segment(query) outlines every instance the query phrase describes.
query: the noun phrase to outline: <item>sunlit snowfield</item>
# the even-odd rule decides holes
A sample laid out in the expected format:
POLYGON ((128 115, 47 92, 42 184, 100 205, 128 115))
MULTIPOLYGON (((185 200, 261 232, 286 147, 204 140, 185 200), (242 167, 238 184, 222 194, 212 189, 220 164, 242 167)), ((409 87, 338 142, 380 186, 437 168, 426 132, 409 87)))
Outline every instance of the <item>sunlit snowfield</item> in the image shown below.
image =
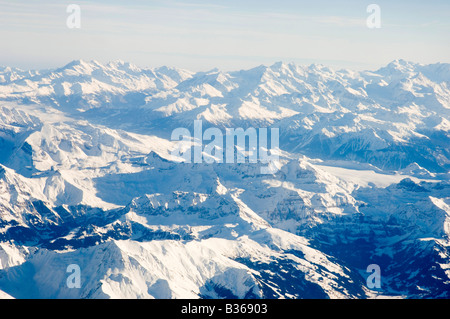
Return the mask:
POLYGON ((450 153, 450 65, 441 63, 426 65, 397 60, 376 71, 334 70, 323 65, 276 64, 233 72, 194 72, 172 68, 140 68, 130 63, 115 61, 107 64, 78 60, 56 69, 27 71, 6 67, 0 69, 0 297, 31 298, 367 298, 384 297, 421 298, 449 298, 450 272, 449 242, 450 228, 450 188, 449 181, 450 153), (280 133, 278 170, 270 174, 261 174, 261 163, 186 163, 172 153, 177 143, 170 138, 173 130, 181 127, 192 131, 194 120, 202 120, 204 128, 278 128, 280 133), (80 288, 70 287, 68 265, 77 265, 81 272, 80 288), (377 265, 381 271, 380 287, 370 286, 368 265, 377 265))

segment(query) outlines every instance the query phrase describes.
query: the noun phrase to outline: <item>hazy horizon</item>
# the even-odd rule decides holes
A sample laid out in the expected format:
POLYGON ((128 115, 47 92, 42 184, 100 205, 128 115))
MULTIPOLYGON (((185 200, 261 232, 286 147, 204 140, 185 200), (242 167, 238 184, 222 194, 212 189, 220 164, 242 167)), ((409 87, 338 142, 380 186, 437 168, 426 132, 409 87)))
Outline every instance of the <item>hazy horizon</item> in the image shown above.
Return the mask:
POLYGON ((394 3, 385 0, 375 2, 380 8, 381 28, 368 29, 366 22, 371 13, 367 13, 367 6, 373 2, 345 0, 338 1, 322 0, 314 2, 281 0, 275 4, 268 1, 208 1, 200 0, 184 2, 178 1, 150 1, 132 0, 123 5, 118 1, 28 1, 20 0, 12 2, 0 0, 0 39, 0 64, 25 69, 40 69, 57 67, 75 59, 96 60, 102 63, 119 59, 147 67, 170 66, 196 71, 206 71, 216 67, 224 71, 247 69, 260 65, 270 65, 277 61, 292 62, 299 64, 324 64, 335 69, 374 70, 396 59, 401 59, 426 64, 441 62, 450 62, 450 49, 448 37, 450 29, 450 3, 440 0, 425 2, 400 0, 394 3), (66 22, 71 13, 66 10, 71 3, 80 6, 80 28, 69 29, 66 22))
POLYGON ((75 61, 83 61, 87 63, 96 62, 106 66, 107 64, 120 61, 132 64, 142 69, 148 68, 155 69, 163 67, 172 67, 192 72, 208 72, 217 69, 222 72, 237 72, 243 70, 248 70, 262 66, 269 67, 278 63, 289 64, 293 63, 295 65, 308 67, 312 65, 323 65, 332 69, 335 71, 343 70, 358 71, 376 71, 386 66, 391 63, 399 60, 403 60, 410 63, 427 65, 428 64, 437 64, 441 63, 450 64, 446 62, 424 63, 421 63, 414 61, 402 59, 396 59, 374 68, 341 67, 336 67, 336 65, 332 65, 320 62, 301 63, 292 61, 274 61, 270 63, 266 63, 250 66, 246 68, 224 69, 213 67, 209 69, 201 70, 193 70, 181 66, 159 65, 146 65, 134 63, 135 62, 122 59, 118 59, 105 61, 101 61, 97 59, 73 59, 62 64, 41 68, 23 68, 19 66, 0 64, 0 67, 10 67, 20 69, 24 71, 38 71, 58 69, 63 67, 75 61))

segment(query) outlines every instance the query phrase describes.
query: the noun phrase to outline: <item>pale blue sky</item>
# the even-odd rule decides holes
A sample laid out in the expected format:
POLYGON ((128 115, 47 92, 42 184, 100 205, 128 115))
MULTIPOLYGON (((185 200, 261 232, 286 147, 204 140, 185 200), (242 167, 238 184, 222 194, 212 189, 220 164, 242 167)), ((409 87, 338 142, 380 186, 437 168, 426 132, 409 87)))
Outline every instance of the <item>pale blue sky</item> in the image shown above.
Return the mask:
POLYGON ((292 0, 267 1, 263 0, 157 1, 132 0, 126 1, 24 0, 6 1, 0 0, 0 64, 28 68, 41 68, 61 66, 75 59, 97 60, 103 62, 118 59, 132 62, 140 66, 156 67, 164 65, 180 67, 195 71, 206 70, 217 67, 223 70, 236 70, 264 64, 269 65, 277 61, 294 62, 301 64, 322 63, 336 68, 375 69, 399 58, 421 63, 450 62, 450 0, 419 1, 415 0, 385 0, 381 1, 343 0, 296 1, 292 0), (66 25, 66 6, 73 3, 81 6, 81 29, 69 29, 66 25), (377 3, 381 9, 381 29, 369 29, 366 25, 367 14, 366 9, 370 3, 377 3))

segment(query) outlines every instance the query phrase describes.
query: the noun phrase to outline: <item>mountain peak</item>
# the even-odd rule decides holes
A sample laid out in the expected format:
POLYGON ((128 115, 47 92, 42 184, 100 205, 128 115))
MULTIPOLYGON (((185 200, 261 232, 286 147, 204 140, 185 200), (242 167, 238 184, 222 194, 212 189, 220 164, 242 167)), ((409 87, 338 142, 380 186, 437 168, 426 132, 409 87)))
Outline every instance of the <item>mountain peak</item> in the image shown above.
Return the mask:
POLYGON ((222 72, 216 67, 217 68, 214 68, 208 71, 204 72, 206 74, 214 74, 222 72))
POLYGON ((67 64, 61 68, 57 69, 57 71, 61 71, 70 70, 74 71, 78 73, 89 74, 91 74, 94 69, 103 68, 103 66, 98 62, 94 60, 88 61, 80 59, 76 60, 74 60, 67 64))
POLYGON ((73 60, 64 66, 63 68, 69 68, 77 66, 85 66, 89 64, 88 62, 82 59, 76 59, 78 60, 73 60))
POLYGON ((397 78, 399 77, 402 78, 405 76, 410 76, 417 72, 416 68, 420 65, 403 59, 396 59, 391 62, 385 66, 378 69, 375 73, 392 78, 392 77, 397 78))
POLYGON ((108 62, 106 66, 111 68, 120 69, 127 69, 135 71, 139 71, 140 69, 135 65, 129 62, 119 59, 116 60, 108 62))
POLYGON ((395 59, 385 67, 381 69, 386 69, 398 71, 402 72, 409 71, 413 70, 417 64, 403 59, 395 59))
POLYGON ((270 67, 273 68, 279 69, 283 68, 286 68, 287 66, 284 62, 280 61, 276 62, 270 67))

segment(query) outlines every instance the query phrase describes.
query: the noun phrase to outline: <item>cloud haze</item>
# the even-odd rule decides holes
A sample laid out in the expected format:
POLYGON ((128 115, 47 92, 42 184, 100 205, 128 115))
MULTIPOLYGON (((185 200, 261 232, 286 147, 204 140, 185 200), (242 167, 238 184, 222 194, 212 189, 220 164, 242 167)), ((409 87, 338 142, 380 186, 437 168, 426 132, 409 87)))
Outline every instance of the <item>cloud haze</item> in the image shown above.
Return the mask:
POLYGON ((382 28, 369 30, 366 25, 367 14, 366 9, 371 2, 359 1, 280 1, 276 3, 267 1, 129 1, 125 3, 117 1, 20 1, 0 1, 0 64, 29 68, 53 67, 74 59, 94 59, 104 62, 117 59, 128 60, 140 65, 151 66, 169 65, 196 70, 206 70, 216 66, 225 70, 247 68, 261 64, 269 64, 279 60, 304 64, 323 63, 336 67, 363 68, 376 68, 398 58, 424 63, 449 62, 450 6, 447 2, 435 0, 424 3, 417 1, 380 1, 382 28), (81 6, 81 29, 69 29, 66 25, 67 14, 66 9, 71 2, 81 6))

